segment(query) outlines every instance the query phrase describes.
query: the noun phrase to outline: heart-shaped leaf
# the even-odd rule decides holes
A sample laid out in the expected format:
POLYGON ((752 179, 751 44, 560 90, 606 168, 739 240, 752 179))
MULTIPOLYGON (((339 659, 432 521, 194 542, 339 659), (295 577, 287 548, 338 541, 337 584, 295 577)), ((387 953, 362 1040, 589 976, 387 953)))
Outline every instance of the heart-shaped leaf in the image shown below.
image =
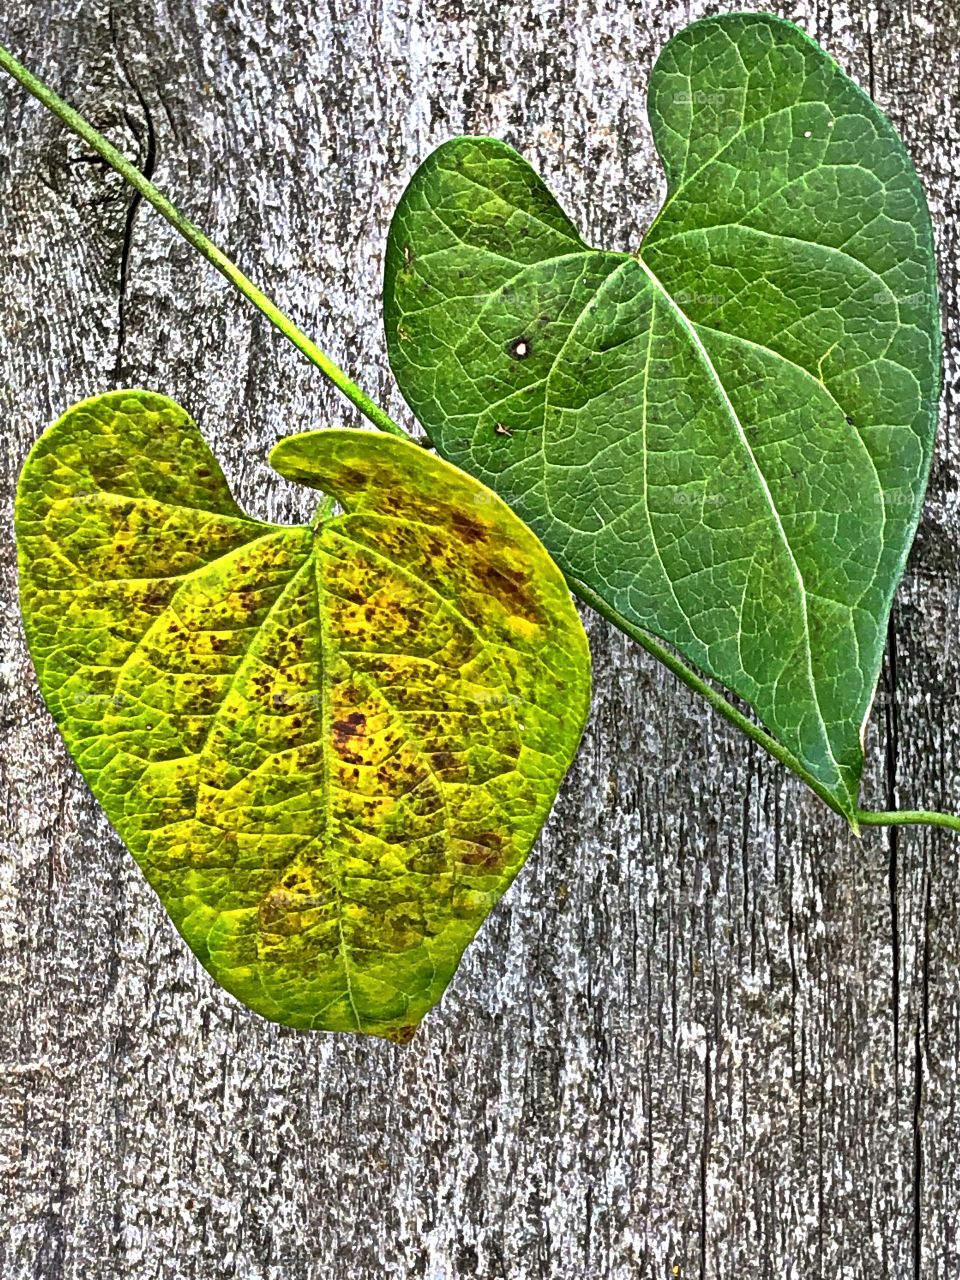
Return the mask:
POLYGON ((190 946, 213 976, 253 1010, 292 1026, 366 1032, 404 1041, 443 991, 471 938, 519 869, 545 819, 580 738, 589 703, 589 653, 566 583, 535 538, 499 497, 418 446, 377 433, 331 430, 292 437, 278 444, 271 458, 280 473, 337 496, 345 514, 320 516, 313 527, 283 527, 252 520, 237 507, 215 460, 190 417, 171 400, 144 392, 120 392, 81 403, 45 432, 25 463, 16 504, 22 602, 27 635, 44 697, 80 769, 190 946))
POLYGON ((432 154, 409 183, 391 226, 385 284, 386 329, 392 366, 404 395, 440 452, 495 488, 532 525, 571 580, 586 587, 615 621, 654 632, 745 700, 843 813, 854 814, 863 760, 862 733, 877 683, 891 603, 919 517, 935 429, 941 350, 930 217, 917 176, 892 126, 825 53, 796 27, 773 17, 737 14, 695 23, 669 43, 652 72, 648 113, 669 184, 667 200, 636 255, 589 249, 534 171, 510 147, 482 137, 457 139, 432 154))

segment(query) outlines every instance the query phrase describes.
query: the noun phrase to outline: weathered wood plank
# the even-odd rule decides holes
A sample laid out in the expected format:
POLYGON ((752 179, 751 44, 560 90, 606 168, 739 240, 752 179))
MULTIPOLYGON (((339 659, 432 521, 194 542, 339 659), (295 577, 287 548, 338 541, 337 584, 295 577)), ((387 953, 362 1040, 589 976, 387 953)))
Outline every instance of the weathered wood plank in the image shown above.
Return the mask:
MULTIPOLYGON (((43 711, 17 626, 9 499, 23 455, 41 428, 75 398, 127 382, 170 391, 198 417, 248 507, 280 519, 306 514, 309 502, 266 468, 268 446, 291 430, 356 419, 308 366, 142 205, 131 218, 129 193, 11 84, 0 84, 0 408, 5 426, 3 764, 0 864, 0 1199, 0 1277, 442 1278, 828 1277, 867 1280, 954 1276, 960 1263, 953 1219, 960 1192, 958 843, 943 834, 871 832, 856 842, 801 787, 755 753, 627 641, 592 619, 597 701, 586 742, 537 853, 478 941, 448 995, 410 1048, 289 1032, 239 1011, 197 968, 83 788, 43 711)), ((456 132, 493 132, 521 147, 592 238, 616 248, 636 245, 661 195, 642 99, 653 55, 703 4, 554 0, 505 9, 491 0, 334 0, 320 12, 287 0, 264 4, 7 0, 0 37, 112 135, 364 385, 404 415, 386 364, 378 310, 380 259, 391 208, 427 149, 456 132)), ((870 796, 960 807, 957 362, 948 362, 945 421, 928 505, 895 620, 895 656, 871 732, 870 796)), ((801 3, 782 10, 817 35, 895 118, 932 194, 943 268, 949 346, 958 344, 959 15, 943 1, 915 10, 801 3)))

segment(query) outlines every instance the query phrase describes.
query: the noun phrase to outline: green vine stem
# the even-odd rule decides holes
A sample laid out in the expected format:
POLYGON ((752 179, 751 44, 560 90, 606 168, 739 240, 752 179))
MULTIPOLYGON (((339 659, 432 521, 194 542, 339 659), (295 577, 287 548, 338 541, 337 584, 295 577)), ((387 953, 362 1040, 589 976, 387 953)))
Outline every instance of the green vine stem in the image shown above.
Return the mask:
POLYGON ((113 145, 86 120, 13 57, 6 49, 0 46, 0 66, 91 147, 138 192, 299 350, 380 430, 402 437, 408 435, 308 337, 194 224, 184 217, 168 199, 113 145))
POLYGON ((850 815, 839 806, 828 790, 808 771, 794 754, 741 712, 672 650, 650 633, 632 624, 613 612, 602 598, 583 583, 568 576, 567 580, 575 593, 595 610, 615 625, 671 671, 682 683, 699 695, 723 716, 780 763, 790 769, 836 813, 850 820, 850 815))
MULTIPOLYGON (((293 344, 378 429, 406 439, 410 435, 339 368, 332 360, 257 287, 197 226, 184 217, 153 183, 92 125, 0 46, 0 66, 100 155, 293 344)), ((789 750, 747 717, 665 645, 650 634, 614 615, 605 602, 586 586, 568 575, 569 586, 582 600, 620 628, 743 733, 789 769, 857 832, 860 826, 929 825, 960 831, 960 817, 945 813, 919 810, 887 811, 855 810, 847 813, 789 750)))
POLYGON ((912 825, 930 825, 960 831, 960 817, 939 811, 915 810, 873 811, 857 809, 855 817, 860 825, 869 826, 912 825))
POLYGON ((649 633, 613 613, 600 596, 580 582, 568 576, 567 580, 574 592, 594 609, 628 635, 667 668, 685 685, 700 696, 730 722, 775 759, 793 772, 836 813, 845 818, 857 833, 859 826, 913 825, 933 825, 960 831, 960 817, 936 811, 913 810, 893 811, 874 811, 857 809, 850 813, 846 812, 816 778, 806 769, 795 755, 744 714, 662 642, 649 633))

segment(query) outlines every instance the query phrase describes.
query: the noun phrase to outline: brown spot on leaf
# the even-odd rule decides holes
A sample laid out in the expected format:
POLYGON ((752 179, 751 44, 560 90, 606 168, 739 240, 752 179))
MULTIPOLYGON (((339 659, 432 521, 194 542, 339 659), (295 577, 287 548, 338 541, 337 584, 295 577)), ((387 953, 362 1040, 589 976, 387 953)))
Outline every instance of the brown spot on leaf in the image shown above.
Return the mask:
POLYGON ((459 537, 471 544, 486 540, 488 535, 487 530, 478 522, 462 512, 454 511, 451 516, 451 522, 459 537))
POLYGON ((502 870, 506 860, 504 852, 504 839, 497 831, 485 831, 478 834, 462 853, 460 859, 462 863, 485 872, 493 872, 502 870))
POLYGON ((160 583, 154 583, 148 588, 144 594, 142 603, 145 608, 149 610, 158 610, 165 607, 170 593, 168 588, 164 585, 160 583))
POLYGON ((542 615, 534 596, 529 589, 529 576, 521 571, 491 564, 487 562, 479 562, 476 568, 477 577, 487 592, 500 600, 514 612, 536 621, 541 620, 542 615))
POLYGON ((392 1042, 401 1046, 409 1044, 415 1036, 417 1030, 417 1026, 406 1025, 392 1029, 386 1033, 386 1038, 392 1042))
POLYGON ((342 760, 350 764, 358 764, 363 762, 363 758, 354 749, 363 740, 366 723, 366 715, 360 711, 352 711, 347 715, 334 721, 331 727, 333 746, 342 760))
POLYGON ((411 765, 404 765, 400 759, 395 758, 377 767, 377 779, 383 787, 391 787, 399 780, 404 773, 418 774, 419 771, 415 763, 411 765))

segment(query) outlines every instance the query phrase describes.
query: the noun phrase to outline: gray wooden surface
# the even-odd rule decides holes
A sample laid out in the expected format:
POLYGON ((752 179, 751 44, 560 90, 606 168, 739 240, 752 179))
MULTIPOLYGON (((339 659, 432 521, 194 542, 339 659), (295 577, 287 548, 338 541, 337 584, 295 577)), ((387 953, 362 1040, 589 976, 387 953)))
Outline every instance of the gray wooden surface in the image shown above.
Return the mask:
MULTIPOLYGON (((16 475, 29 444, 72 400, 125 383, 167 390, 198 417, 251 511, 280 518, 306 514, 309 500, 269 472, 265 455, 279 435, 356 418, 311 368, 110 173, 11 82, 0 83, 0 415, 4 459, 0 993, 0 1277, 378 1280, 382 1277, 584 1280, 675 1277, 865 1280, 958 1277, 960 1177, 960 839, 928 831, 868 832, 861 841, 622 637, 592 617, 596 706, 581 753, 539 847, 412 1046, 291 1032, 244 1013, 199 970, 77 776, 41 704, 19 631, 9 507, 16 475)), ((0 38, 122 145, 352 373, 407 421, 388 372, 378 315, 380 266, 389 214, 418 159, 456 132, 489 132, 510 140, 537 164, 591 239, 616 249, 636 246, 662 191, 644 116, 644 90, 655 51, 704 5, 650 0, 328 0, 3 0, 0 38)), ((890 661, 870 733, 869 802, 960 806, 960 455, 957 358, 948 355, 943 422, 925 517, 895 613, 890 661)), ((950 1, 880 6, 806 1, 780 11, 805 25, 876 98, 902 131, 927 185, 938 233, 949 351, 958 347, 960 13, 950 1)))

